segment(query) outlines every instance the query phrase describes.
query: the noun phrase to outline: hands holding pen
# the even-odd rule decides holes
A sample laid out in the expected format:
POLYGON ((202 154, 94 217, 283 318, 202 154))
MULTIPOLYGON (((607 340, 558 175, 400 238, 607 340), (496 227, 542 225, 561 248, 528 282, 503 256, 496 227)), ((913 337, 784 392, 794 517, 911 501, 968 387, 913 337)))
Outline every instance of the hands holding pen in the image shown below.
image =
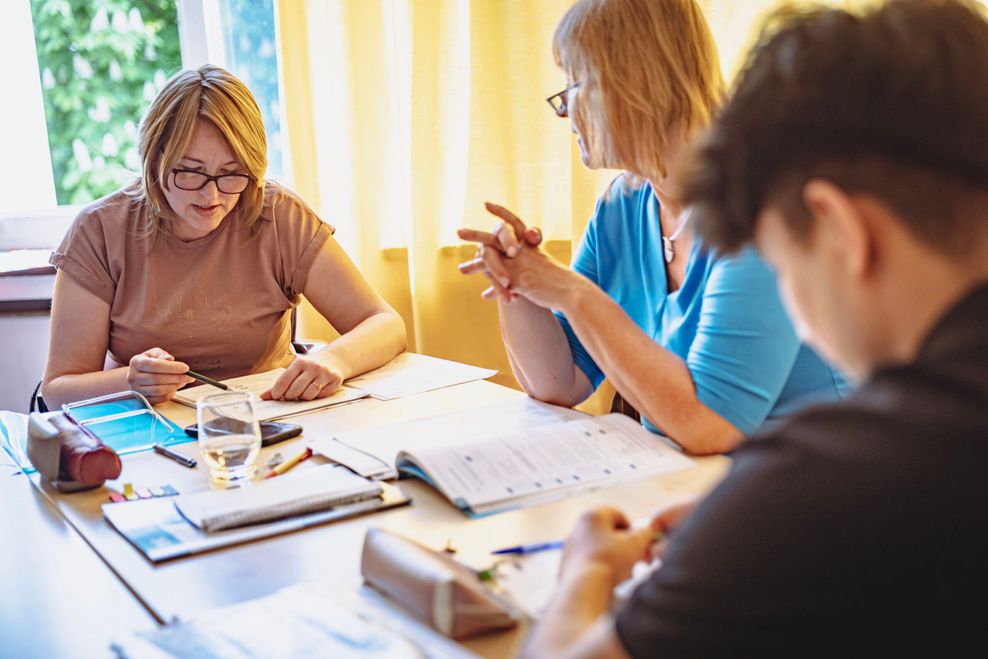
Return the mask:
MULTIPOLYGON (((155 347, 131 357, 127 372, 128 387, 146 397, 152 405, 169 401, 179 389, 197 380, 225 390, 224 385, 190 370, 188 365, 180 361, 163 349, 155 347)), ((262 394, 261 398, 267 400, 310 400, 327 397, 339 390, 344 379, 344 372, 341 366, 327 358, 319 359, 299 356, 283 373, 271 390, 262 394)))
POLYGON ((189 369, 187 364, 176 360, 172 355, 160 348, 154 347, 132 357, 127 368, 127 382, 130 389, 143 395, 152 405, 169 401, 179 389, 195 380, 185 374, 189 369))
POLYGON ((611 589, 629 577, 635 564, 641 560, 649 561, 663 553, 665 545, 664 536, 680 524, 692 510, 696 503, 691 501, 662 511, 652 519, 649 525, 641 528, 633 528, 627 518, 619 511, 613 508, 602 508, 587 512, 580 519, 565 544, 560 572, 561 578, 568 576, 578 578, 585 573, 594 572, 607 581, 611 589))

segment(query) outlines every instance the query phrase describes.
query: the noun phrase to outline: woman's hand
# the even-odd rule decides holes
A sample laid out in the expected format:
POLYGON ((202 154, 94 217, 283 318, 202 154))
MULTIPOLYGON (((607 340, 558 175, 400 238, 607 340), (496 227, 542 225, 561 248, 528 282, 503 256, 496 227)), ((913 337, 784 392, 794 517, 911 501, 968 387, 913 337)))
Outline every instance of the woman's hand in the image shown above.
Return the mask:
POLYGON ((528 228, 518 217, 503 207, 487 203, 487 210, 503 220, 490 233, 469 229, 461 229, 457 234, 463 239, 479 243, 475 259, 460 264, 459 268, 462 274, 482 273, 491 282, 491 286, 481 294, 486 300, 499 296, 506 302, 520 295, 545 308, 559 308, 561 300, 582 278, 552 259, 536 247, 541 243, 542 238, 540 230, 528 228), (517 240, 520 235, 524 241, 517 240))
POLYGON ((155 347, 133 356, 130 360, 127 372, 127 382, 130 389, 141 394, 152 404, 158 404, 170 400, 178 389, 196 380, 184 374, 190 369, 187 364, 175 360, 173 356, 161 348, 155 347))
POLYGON ((344 373, 341 366, 327 359, 319 359, 312 357, 299 357, 281 374, 271 389, 261 394, 261 400, 309 400, 328 397, 340 389, 344 379, 344 373))

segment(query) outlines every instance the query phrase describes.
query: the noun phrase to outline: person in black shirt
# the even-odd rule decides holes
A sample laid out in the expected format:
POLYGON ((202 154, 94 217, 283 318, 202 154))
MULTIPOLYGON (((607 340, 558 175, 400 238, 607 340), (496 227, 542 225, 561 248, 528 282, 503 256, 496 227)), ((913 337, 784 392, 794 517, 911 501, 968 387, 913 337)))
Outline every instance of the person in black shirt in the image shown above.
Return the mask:
POLYGON ((696 206, 697 231, 723 250, 753 243, 776 272, 790 313, 805 339, 861 384, 847 401, 807 409, 773 432, 753 437, 738 449, 726 478, 689 512, 680 509, 657 516, 653 527, 666 531, 661 566, 614 615, 608 613, 612 589, 649 550, 652 529, 632 530, 619 511, 604 508, 585 515, 566 544, 558 591, 524 651, 530 656, 835 656, 858 655, 959 656, 988 654, 984 599, 988 594, 988 24, 982 7, 966 0, 894 0, 860 15, 826 8, 776 14, 743 71, 734 95, 711 128, 693 146, 691 165, 681 176, 683 197, 696 206))

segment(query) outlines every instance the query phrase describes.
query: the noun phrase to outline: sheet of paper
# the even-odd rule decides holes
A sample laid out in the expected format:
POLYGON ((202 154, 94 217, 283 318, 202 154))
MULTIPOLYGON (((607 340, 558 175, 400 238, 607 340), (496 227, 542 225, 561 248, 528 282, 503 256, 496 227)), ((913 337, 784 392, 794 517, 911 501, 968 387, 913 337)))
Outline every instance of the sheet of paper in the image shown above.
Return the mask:
POLYGON ((692 465, 692 461, 627 416, 612 414, 537 427, 502 436, 496 435, 453 444, 445 447, 413 451, 415 460, 434 480, 450 500, 462 507, 464 503, 476 513, 511 507, 511 501, 534 498, 540 502, 547 493, 556 494, 568 490, 581 490, 602 483, 678 470, 692 465))
POLYGON ((566 408, 550 405, 525 397, 415 420, 336 434, 331 437, 334 442, 315 440, 308 442, 313 450, 352 468, 363 475, 371 477, 365 470, 374 471, 377 464, 393 468, 398 452, 402 450, 419 450, 444 446, 470 438, 493 433, 507 434, 529 428, 580 418, 587 418, 585 414, 566 408), (353 452, 345 451, 348 446, 353 452))
MULTIPOLYGON (((366 397, 366 392, 345 386, 328 397, 307 401, 289 401, 261 400, 260 395, 272 387, 284 369, 275 369, 267 372, 232 378, 224 381, 232 390, 249 392, 255 395, 255 413, 259 421, 271 420, 340 404, 366 397)), ((207 384, 187 389, 183 389, 176 394, 174 400, 194 408, 197 401, 206 396, 218 393, 221 391, 207 384)))
POLYGON ((118 653, 133 659, 171 657, 224 657, 229 659, 327 657, 356 657, 407 658, 428 656, 443 659, 471 659, 476 656, 460 646, 423 626, 396 614, 374 597, 350 591, 340 586, 318 583, 304 583, 285 588, 269 596, 212 610, 193 619, 154 630, 134 632, 118 639, 112 646, 118 653))
POLYGON ((485 379, 497 373, 497 371, 414 353, 405 352, 396 357, 388 363, 376 369, 346 381, 347 386, 365 391, 374 398, 381 400, 390 400, 402 396, 429 391, 477 380, 485 379))

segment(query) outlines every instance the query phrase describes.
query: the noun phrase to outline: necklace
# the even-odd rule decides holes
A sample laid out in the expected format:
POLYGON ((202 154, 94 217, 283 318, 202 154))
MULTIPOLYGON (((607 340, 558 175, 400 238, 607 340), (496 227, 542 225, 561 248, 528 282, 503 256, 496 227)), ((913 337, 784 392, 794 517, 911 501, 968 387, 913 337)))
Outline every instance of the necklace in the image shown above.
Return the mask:
POLYGON ((686 213, 672 235, 668 237, 664 236, 662 238, 664 254, 665 263, 671 263, 674 257, 674 241, 677 240, 689 222, 692 215, 692 208, 686 212, 686 213))

